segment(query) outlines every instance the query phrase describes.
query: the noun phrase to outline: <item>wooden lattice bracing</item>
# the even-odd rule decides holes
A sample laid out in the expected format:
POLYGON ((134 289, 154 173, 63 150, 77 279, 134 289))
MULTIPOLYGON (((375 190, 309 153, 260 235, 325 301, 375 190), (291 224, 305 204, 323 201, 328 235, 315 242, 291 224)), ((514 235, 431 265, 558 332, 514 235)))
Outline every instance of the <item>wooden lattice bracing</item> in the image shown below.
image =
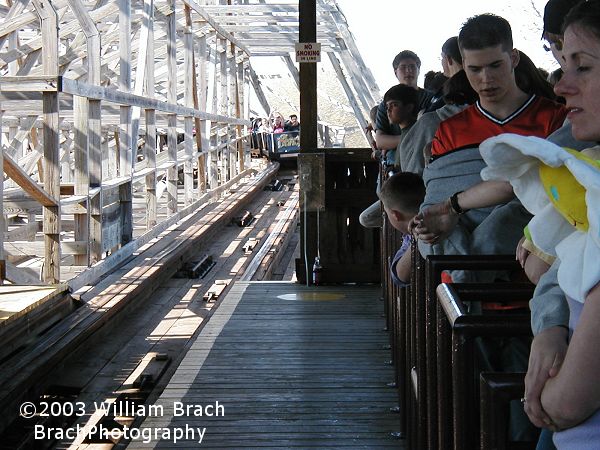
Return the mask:
MULTIPOLYGON (((149 233, 177 219, 182 209, 197 206, 215 189, 235 179, 248 168, 249 148, 248 132, 249 94, 254 95, 268 114, 271 110, 251 63, 253 58, 263 56, 283 56, 290 69, 299 27, 297 2, 158 0, 6 0, 0 7, 0 100, 2 153, 0 160, 6 177, 0 191, 2 214, 0 221, 0 261, 35 257, 43 261, 41 275, 44 282, 55 283, 120 252, 124 253, 140 226, 149 233), (134 199, 142 197, 145 212, 141 222, 134 214, 134 199), (4 222, 6 218, 11 224, 10 232, 4 222)), ((340 10, 333 0, 317 0, 317 38, 324 52, 336 53, 335 68, 362 127, 369 108, 380 98, 377 85, 362 60, 340 10)))

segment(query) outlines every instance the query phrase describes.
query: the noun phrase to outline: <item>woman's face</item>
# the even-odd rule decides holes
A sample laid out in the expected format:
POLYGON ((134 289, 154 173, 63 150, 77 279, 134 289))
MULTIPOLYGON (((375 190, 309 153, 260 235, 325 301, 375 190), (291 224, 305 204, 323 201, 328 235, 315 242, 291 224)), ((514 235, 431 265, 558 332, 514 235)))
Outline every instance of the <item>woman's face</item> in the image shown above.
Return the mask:
POLYGON ((600 38, 588 30, 576 24, 565 29, 564 42, 562 55, 564 60, 564 75, 555 87, 556 94, 565 98, 568 111, 568 117, 572 124, 573 135, 577 140, 588 141, 600 141, 600 38))

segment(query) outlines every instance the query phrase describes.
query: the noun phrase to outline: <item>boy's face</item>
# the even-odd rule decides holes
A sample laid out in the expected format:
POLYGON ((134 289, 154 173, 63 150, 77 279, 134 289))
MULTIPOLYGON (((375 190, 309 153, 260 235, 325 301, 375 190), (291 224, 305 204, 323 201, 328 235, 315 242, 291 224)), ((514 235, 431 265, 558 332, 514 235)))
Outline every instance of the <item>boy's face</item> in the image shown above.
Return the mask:
POLYGON ((514 69, 518 63, 519 59, 517 51, 513 49, 509 52, 503 50, 501 45, 475 50, 462 49, 463 61, 463 66, 470 84, 479 96, 481 103, 484 108, 486 104, 495 104, 500 103, 505 99, 508 92, 516 87, 514 69))
POLYGON ((411 117, 413 116, 413 112, 414 106, 411 104, 405 104, 401 101, 397 100, 389 100, 386 102, 386 106, 389 122, 395 124, 404 124, 410 121, 411 117))
POLYGON ((408 227, 410 221, 415 214, 411 214, 405 213, 395 209, 389 208, 384 204, 384 209, 391 225, 396 229, 400 231, 405 234, 409 232, 408 227))
POLYGON ((417 61, 411 58, 407 58, 399 61, 397 68, 395 70, 395 74, 400 84, 405 84, 413 87, 417 87, 417 83, 420 70, 417 64, 417 61))

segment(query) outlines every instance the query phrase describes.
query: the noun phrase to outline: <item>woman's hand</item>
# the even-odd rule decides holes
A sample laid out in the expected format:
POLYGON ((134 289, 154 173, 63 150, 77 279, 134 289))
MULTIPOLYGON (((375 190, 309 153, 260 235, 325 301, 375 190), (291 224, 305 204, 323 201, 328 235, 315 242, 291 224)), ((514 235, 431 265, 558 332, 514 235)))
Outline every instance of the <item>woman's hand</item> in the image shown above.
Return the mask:
POLYGON ((542 391, 541 402, 543 409, 559 429, 569 428, 577 425, 595 413, 600 410, 600 385, 597 380, 600 372, 600 358, 598 352, 600 343, 600 282, 586 296, 578 322, 569 343, 568 349, 557 375, 547 379, 542 391))
POLYGON ((530 420, 536 427, 554 429, 550 416, 543 410, 541 402, 541 394, 547 380, 557 375, 564 359, 567 349, 567 344, 568 330, 560 326, 554 326, 542 331, 534 338, 531 346, 528 369, 525 379, 525 396, 524 409, 530 420))

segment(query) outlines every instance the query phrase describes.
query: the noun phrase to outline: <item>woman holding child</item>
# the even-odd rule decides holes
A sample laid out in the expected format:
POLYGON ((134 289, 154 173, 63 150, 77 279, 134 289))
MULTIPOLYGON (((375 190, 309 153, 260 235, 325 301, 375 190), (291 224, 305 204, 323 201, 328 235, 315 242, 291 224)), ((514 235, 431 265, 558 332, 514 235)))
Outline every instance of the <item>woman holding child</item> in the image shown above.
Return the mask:
MULTIPOLYGON (((541 139, 511 135, 501 135, 484 142, 480 150, 488 166, 482 173, 483 179, 504 179, 510 181, 516 194, 525 206, 536 215, 529 226, 533 244, 545 253, 556 256, 560 262, 557 276, 558 284, 568 298, 570 314, 568 349, 559 370, 545 384, 541 394, 541 405, 546 415, 545 426, 555 432, 553 439, 558 449, 600 449, 600 352, 600 263, 600 163, 597 148, 579 153, 566 150, 541 139)), ((600 0, 587 0, 574 7, 565 19, 563 51, 565 74, 554 89, 557 94, 565 98, 574 137, 581 141, 600 141, 600 27, 600 0)), ((523 401, 527 402, 527 392, 523 401)))

